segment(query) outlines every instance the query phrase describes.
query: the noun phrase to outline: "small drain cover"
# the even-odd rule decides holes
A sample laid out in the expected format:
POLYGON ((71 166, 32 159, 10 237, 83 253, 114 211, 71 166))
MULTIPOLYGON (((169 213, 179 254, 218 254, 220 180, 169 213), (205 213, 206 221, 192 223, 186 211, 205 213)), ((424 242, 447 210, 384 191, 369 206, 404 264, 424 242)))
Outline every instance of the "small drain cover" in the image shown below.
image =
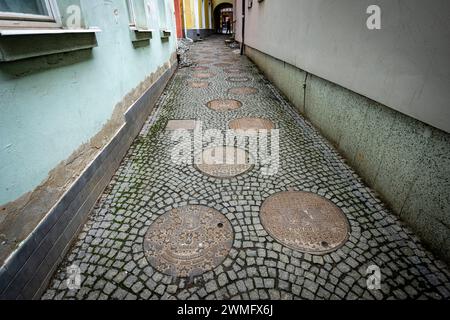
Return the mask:
POLYGON ((210 78, 214 76, 214 74, 206 72, 198 72, 200 73, 196 73, 192 76, 199 79, 205 79, 210 78))
POLYGON ((242 130, 250 130, 248 129, 261 130, 265 129, 267 130, 271 130, 275 128, 275 126, 273 122, 267 119, 246 117, 247 118, 240 118, 230 121, 229 126, 230 129, 237 130, 241 129, 242 130))
POLYGON ((166 128, 167 131, 171 131, 183 129, 186 130, 193 130, 197 128, 198 126, 198 122, 195 120, 169 120, 167 125, 166 128))
POLYGON ((251 87, 235 87, 237 88, 232 88, 227 91, 231 94, 242 95, 249 95, 257 93, 259 91, 255 88, 251 87))
POLYGON ((209 82, 195 81, 196 82, 190 82, 189 85, 191 88, 205 88, 209 86, 209 82))
POLYGON ((217 99, 210 101, 207 103, 207 107, 213 110, 218 111, 227 111, 234 110, 239 108, 243 105, 240 101, 232 99, 217 99))
POLYGON ((231 178, 242 174, 250 170, 253 166, 250 162, 250 157, 248 152, 242 149, 234 147, 215 147, 203 151, 201 155, 202 163, 196 164, 196 168, 203 173, 216 178, 231 178))
POLYGON ((154 268, 163 273, 179 277, 193 277, 213 269, 222 263, 232 247, 234 237, 232 227, 227 218, 217 210, 205 206, 191 205, 171 210, 163 215, 151 224, 144 238, 144 249, 147 260, 154 268))
POLYGON ((271 236, 281 243, 295 250, 317 254, 324 254, 335 250, 348 240, 349 228, 348 220, 340 209, 331 202, 324 198, 312 193, 304 192, 289 191, 275 194, 265 200, 261 208, 260 216, 262 225, 271 236))

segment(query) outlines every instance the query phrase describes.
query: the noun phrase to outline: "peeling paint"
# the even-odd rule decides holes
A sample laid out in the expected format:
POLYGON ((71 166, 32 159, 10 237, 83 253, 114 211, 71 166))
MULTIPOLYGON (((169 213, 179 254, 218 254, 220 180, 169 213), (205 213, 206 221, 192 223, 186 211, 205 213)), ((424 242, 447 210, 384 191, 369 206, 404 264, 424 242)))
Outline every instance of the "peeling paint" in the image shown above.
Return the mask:
POLYGON ((0 208, 0 262, 3 262, 8 256, 30 233, 87 166, 96 156, 103 147, 107 144, 117 131, 125 122, 124 113, 165 71, 169 69, 172 64, 176 62, 176 55, 172 54, 170 62, 169 62, 160 67, 143 81, 123 98, 114 108, 111 118, 105 123, 100 131, 86 143, 82 145, 69 157, 57 165, 54 169, 50 171, 47 178, 36 188, 32 191, 25 194, 16 200, 5 205, 0 208))

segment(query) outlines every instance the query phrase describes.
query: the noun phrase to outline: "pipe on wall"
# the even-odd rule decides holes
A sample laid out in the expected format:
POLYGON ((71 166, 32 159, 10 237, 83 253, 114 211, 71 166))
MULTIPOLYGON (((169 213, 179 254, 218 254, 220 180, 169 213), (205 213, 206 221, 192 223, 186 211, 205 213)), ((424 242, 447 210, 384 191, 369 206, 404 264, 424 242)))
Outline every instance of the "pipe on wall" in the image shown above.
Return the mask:
POLYGON ((242 56, 244 54, 245 38, 245 0, 242 0, 242 36, 241 34, 242 39, 240 55, 242 56))

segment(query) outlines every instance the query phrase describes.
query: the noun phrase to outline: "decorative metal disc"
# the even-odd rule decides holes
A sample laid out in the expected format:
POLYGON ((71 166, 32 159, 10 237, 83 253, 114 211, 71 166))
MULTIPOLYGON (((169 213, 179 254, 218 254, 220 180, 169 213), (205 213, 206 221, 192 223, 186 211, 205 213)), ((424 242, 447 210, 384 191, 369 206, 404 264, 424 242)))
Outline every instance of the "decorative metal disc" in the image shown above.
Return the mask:
POLYGON ((251 78, 243 76, 232 76, 225 79, 229 82, 235 82, 233 83, 240 82, 248 82, 252 79, 251 78))
POLYGON ((222 68, 227 67, 229 67, 233 65, 230 63, 217 63, 215 64, 214 65, 214 66, 222 68))
POLYGON ((191 205, 174 209, 162 215, 150 225, 144 240, 144 250, 147 260, 154 268, 163 273, 179 277, 193 277, 213 269, 222 263, 228 254, 232 246, 234 237, 232 226, 226 217, 218 211, 208 207, 196 205, 191 205))
POLYGON ((216 99, 207 103, 207 107, 213 110, 222 112, 223 111, 227 111, 234 110, 239 108, 243 105, 240 101, 232 99, 216 99))
POLYGON ((233 74, 238 74, 243 73, 243 70, 242 70, 238 68, 228 68, 223 70, 225 71, 223 72, 233 74))
POLYGON ((209 64, 213 63, 213 61, 208 59, 200 59, 196 61, 198 64, 209 64))
POLYGON ((286 246, 299 251, 317 254, 323 254, 336 250, 347 241, 349 234, 349 226, 347 218, 339 208, 328 200, 315 194, 306 192, 289 191, 275 194, 265 200, 261 208, 260 216, 262 224, 268 233, 278 241, 286 246))
POLYGON ((189 82, 189 86, 192 88, 207 88, 209 86, 209 82, 201 81, 192 81, 194 82, 189 82))
POLYGON ((264 130, 264 129, 268 130, 275 129, 275 126, 273 122, 267 119, 262 118, 258 118, 246 117, 245 118, 241 118, 235 119, 229 122, 229 128, 235 130, 240 130, 238 129, 245 130, 253 129, 256 130, 264 130))
POLYGON ((251 164, 249 153, 242 149, 234 147, 215 147, 203 151, 199 156, 202 161, 200 164, 197 160, 195 166, 198 170, 207 175, 218 178, 233 178, 246 172, 253 168, 253 164, 251 164))
POLYGON ((194 71, 204 71, 209 70, 209 67, 205 66, 196 66, 192 68, 194 71))
POLYGON ((249 95, 254 94, 258 92, 258 89, 251 87, 235 87, 237 88, 232 88, 227 91, 231 94, 242 95, 249 95))
POLYGON ((210 78, 214 76, 214 74, 206 72, 198 72, 200 73, 196 73, 192 76, 199 79, 206 79, 210 78))

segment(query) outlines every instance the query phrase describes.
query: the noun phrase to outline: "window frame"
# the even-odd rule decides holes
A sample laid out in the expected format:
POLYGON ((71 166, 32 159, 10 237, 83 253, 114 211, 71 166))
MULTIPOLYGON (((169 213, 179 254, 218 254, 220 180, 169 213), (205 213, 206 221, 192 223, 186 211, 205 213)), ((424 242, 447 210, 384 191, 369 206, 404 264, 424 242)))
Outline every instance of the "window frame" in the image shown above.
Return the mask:
POLYGON ((161 31, 168 31, 168 26, 167 28, 168 23, 167 19, 167 14, 166 1, 164 0, 159 0, 157 6, 158 4, 158 26, 161 31))
POLYGON ((134 3, 134 1, 132 0, 127 0, 127 5, 129 20, 129 27, 132 28, 136 28, 137 23, 136 14, 134 3))
POLYGON ((146 1, 142 0, 126 0, 127 7, 128 11, 129 23, 129 28, 134 31, 139 32, 151 32, 153 31, 150 27, 149 17, 148 17, 146 5, 146 1), (138 3, 134 2, 136 1, 141 1, 138 3))
POLYGON ((62 28, 61 18, 56 0, 43 0, 46 9, 49 15, 42 15, 21 13, 11 12, 4 12, 0 11, 0 28, 40 28, 62 28))

